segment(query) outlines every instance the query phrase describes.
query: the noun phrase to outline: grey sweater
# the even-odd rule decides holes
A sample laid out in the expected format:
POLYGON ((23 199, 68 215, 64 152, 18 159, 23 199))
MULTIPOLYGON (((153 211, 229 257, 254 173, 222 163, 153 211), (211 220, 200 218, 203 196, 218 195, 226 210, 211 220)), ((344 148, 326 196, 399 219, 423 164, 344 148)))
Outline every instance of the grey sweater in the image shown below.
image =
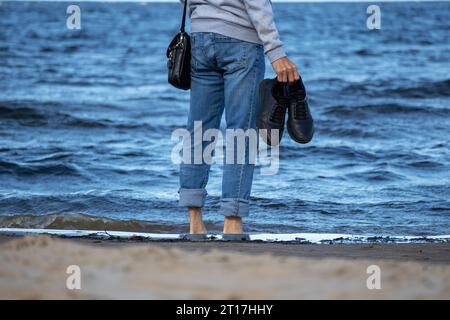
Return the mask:
MULTIPOLYGON (((191 20, 190 32, 213 32, 245 41, 261 44, 264 46, 264 51, 271 63, 272 62, 286 55, 273 18, 272 5, 270 0, 188 0, 188 15, 191 20)), ((184 4, 184 0, 179 0, 184 4)))

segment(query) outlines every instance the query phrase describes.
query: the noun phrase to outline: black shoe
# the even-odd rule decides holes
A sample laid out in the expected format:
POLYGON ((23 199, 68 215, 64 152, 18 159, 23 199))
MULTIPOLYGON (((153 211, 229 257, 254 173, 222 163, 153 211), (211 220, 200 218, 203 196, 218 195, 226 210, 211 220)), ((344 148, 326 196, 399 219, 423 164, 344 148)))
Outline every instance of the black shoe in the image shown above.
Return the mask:
POLYGON ((289 102, 288 111, 288 120, 287 129, 290 136, 296 142, 304 144, 310 142, 313 137, 314 131, 314 123, 308 105, 305 87, 301 79, 300 80, 291 85, 286 85, 287 94, 289 102))
POLYGON ((259 108, 256 119, 256 125, 258 129, 267 129, 267 136, 260 132, 260 134, 265 143, 272 146, 278 145, 281 140, 283 134, 285 121, 286 111, 288 105, 288 101, 284 91, 284 85, 275 79, 265 79, 260 82, 259 89, 259 108), (277 141, 272 141, 271 136, 273 129, 277 129, 279 134, 277 141))

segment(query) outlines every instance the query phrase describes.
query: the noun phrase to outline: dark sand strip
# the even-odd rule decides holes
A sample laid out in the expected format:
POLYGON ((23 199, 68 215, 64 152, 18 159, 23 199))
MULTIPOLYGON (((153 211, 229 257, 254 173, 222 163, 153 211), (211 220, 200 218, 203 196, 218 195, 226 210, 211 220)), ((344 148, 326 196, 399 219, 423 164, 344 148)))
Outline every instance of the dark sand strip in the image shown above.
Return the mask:
MULTIPOLYGON (((254 255, 263 254, 271 254, 276 256, 314 258, 320 259, 327 258, 335 258, 355 260, 357 259, 372 260, 385 259, 399 261, 410 261, 423 262, 433 264, 450 264, 450 243, 398 244, 303 244, 281 243, 243 242, 193 242, 171 241, 150 241, 120 240, 99 240, 83 238, 63 238, 64 240, 88 245, 98 247, 106 247, 113 246, 126 247, 132 245, 147 246, 150 244, 158 246, 162 248, 176 248, 189 251, 199 250, 203 252, 215 249, 254 255)), ((0 235, 0 244, 19 238, 15 236, 10 236, 0 235)))

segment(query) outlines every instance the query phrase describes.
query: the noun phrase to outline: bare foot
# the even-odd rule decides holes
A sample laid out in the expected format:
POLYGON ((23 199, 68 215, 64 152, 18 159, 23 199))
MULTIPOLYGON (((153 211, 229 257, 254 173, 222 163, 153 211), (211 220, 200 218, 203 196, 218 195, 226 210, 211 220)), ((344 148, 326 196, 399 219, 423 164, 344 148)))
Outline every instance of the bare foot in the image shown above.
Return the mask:
POLYGON ((205 234, 208 232, 207 231, 202 219, 202 213, 200 208, 196 208, 192 207, 193 208, 189 208, 190 229, 190 234, 205 234))
POLYGON ((225 217, 223 233, 226 234, 242 234, 243 232, 243 226, 241 217, 233 216, 227 216, 229 217, 225 217))

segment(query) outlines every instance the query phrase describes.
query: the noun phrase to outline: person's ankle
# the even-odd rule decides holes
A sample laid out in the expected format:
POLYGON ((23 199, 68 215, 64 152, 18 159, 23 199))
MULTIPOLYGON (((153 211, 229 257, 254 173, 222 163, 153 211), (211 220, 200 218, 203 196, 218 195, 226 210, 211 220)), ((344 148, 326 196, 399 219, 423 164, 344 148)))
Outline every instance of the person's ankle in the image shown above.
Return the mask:
POLYGON ((243 227, 242 218, 238 216, 226 216, 224 220, 224 226, 223 233, 226 234, 242 234, 243 232, 243 227))
POLYGON ((190 234, 200 234, 207 233, 207 231, 202 218, 202 213, 201 208, 191 207, 189 209, 190 234))

